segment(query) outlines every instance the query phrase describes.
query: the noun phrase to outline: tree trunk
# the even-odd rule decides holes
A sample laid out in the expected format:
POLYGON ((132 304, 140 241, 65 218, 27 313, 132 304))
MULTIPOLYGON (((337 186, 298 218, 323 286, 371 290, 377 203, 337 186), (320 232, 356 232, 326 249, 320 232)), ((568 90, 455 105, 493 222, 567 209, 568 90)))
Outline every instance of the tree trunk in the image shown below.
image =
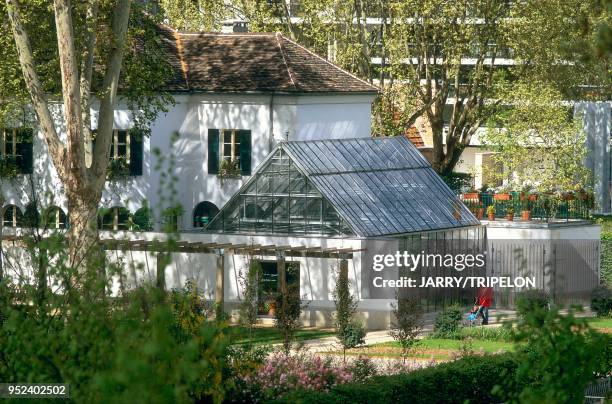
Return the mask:
POLYGON ((87 260, 95 258, 92 254, 97 250, 98 239, 97 218, 98 205, 100 198, 100 192, 85 186, 77 186, 76 189, 68 191, 68 213, 70 229, 68 234, 69 242, 69 262, 71 267, 75 268, 79 268, 86 264, 87 260))

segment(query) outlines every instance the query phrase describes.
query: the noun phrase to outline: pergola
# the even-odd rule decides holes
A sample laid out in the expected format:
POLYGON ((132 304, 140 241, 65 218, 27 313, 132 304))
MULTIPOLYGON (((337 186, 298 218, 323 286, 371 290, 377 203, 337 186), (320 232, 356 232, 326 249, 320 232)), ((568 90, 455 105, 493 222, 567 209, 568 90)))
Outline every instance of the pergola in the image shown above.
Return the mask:
MULTIPOLYGON (((215 303, 222 311, 224 303, 224 283, 225 273, 224 254, 275 256, 277 261, 279 289, 283 294, 287 292, 285 261, 285 257, 327 258, 340 259, 340 271, 346 275, 348 271, 348 259, 352 259, 354 253, 365 251, 365 249, 348 248, 338 247, 277 245, 271 244, 262 245, 260 244, 201 242, 178 241, 172 244, 166 241, 137 239, 133 240, 119 239, 101 239, 100 243, 105 250, 136 251, 151 251, 159 254, 178 253, 190 253, 213 254, 217 255, 216 269, 215 303)), ((164 272, 166 260, 157 259, 157 281, 158 287, 165 288, 164 272)))
MULTIPOLYGON (((179 240, 174 242, 165 240, 126 239, 100 238, 99 242, 101 247, 108 251, 133 251, 158 253, 156 273, 157 277, 156 282, 158 287, 165 288, 165 266, 168 261, 160 258, 166 254, 179 253, 213 254, 217 256, 216 267, 215 303, 222 311, 224 302, 224 282, 225 272, 224 255, 229 254, 256 256, 275 256, 277 261, 279 289, 284 294, 287 289, 286 280, 285 257, 326 258, 340 260, 340 272, 348 273, 348 259, 352 259, 354 253, 365 251, 364 249, 338 247, 277 245, 273 244, 261 244, 202 242, 195 242, 179 240)), ((19 242, 23 240, 23 236, 13 234, 2 235, 2 241, 19 242)))

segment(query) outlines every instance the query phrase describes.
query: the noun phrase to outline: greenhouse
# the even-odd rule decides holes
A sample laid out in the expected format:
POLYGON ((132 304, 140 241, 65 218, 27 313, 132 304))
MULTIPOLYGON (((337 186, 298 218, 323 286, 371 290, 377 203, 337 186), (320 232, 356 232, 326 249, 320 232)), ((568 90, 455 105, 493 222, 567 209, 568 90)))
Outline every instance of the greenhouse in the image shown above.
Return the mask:
POLYGON ((478 221, 434 171, 428 162, 405 137, 388 138, 367 138, 282 142, 259 167, 254 175, 228 202, 208 225, 207 230, 234 234, 276 234, 366 238, 384 236, 393 236, 479 225, 478 221))

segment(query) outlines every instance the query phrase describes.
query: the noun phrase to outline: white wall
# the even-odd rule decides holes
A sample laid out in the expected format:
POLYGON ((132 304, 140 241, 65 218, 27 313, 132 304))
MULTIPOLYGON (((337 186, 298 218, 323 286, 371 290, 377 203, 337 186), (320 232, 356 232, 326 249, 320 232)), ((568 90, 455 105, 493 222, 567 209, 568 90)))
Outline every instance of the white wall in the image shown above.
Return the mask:
MULTIPOLYGON (((168 206, 160 206, 160 196, 167 198, 172 197, 183 206, 185 213, 180 220, 180 229, 191 229, 193 209, 197 203, 204 201, 213 202, 219 209, 237 191, 247 178, 219 180, 216 175, 208 175, 207 160, 208 129, 250 129, 252 138, 252 170, 253 174, 277 142, 289 136, 290 140, 363 137, 370 136, 372 95, 309 95, 195 94, 175 96, 176 104, 167 112, 159 115, 152 125, 152 136, 144 141, 143 175, 108 184, 102 198, 101 207, 126 206, 132 213, 139 208, 143 199, 147 199, 152 207, 158 212, 168 206), (167 186, 160 190, 160 173, 155 168, 157 162, 150 152, 158 148, 164 157, 175 156, 176 168, 174 173, 178 180, 175 193, 171 195, 167 186), (173 146, 169 143, 173 132, 179 132, 179 138, 173 146)), ((23 210, 30 200, 31 190, 35 190, 44 208, 54 203, 67 211, 66 201, 61 191, 61 185, 47 152, 47 147, 41 134, 37 133, 34 143, 34 173, 31 177, 33 185, 23 175, 12 182, 3 181, 0 186, 7 203, 16 204, 23 210)), ((115 112, 115 129, 130 129, 133 125, 131 115, 125 106, 120 105, 115 112)), ((60 136, 65 138, 59 104, 54 111, 60 136)), ((92 113, 92 125, 97 127, 95 109, 92 113)))

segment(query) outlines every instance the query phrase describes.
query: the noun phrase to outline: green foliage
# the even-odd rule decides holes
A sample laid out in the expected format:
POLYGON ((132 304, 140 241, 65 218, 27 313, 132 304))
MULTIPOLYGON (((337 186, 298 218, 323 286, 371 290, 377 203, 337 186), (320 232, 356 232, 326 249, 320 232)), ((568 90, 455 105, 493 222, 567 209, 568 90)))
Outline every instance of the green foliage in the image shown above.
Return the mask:
POLYGON ((127 179, 129 176, 129 166, 126 160, 122 158, 115 159, 111 159, 107 167, 107 181, 118 181, 127 179))
POLYGON ((523 317, 537 310, 544 310, 548 309, 550 302, 550 297, 545 291, 538 289, 528 289, 517 294, 515 303, 518 315, 523 317))
POLYGON ((333 294, 336 311, 334 319, 337 336, 343 348, 344 358, 346 358, 345 353, 347 349, 351 349, 363 344, 366 332, 364 326, 354 318, 357 311, 358 302, 350 291, 350 280, 349 282, 347 267, 343 270, 343 266, 347 263, 343 261, 337 271, 336 283, 333 294))
POLYGON ((601 252, 601 265, 600 280, 603 286, 604 285, 612 288, 612 233, 604 233, 602 229, 601 252))
POLYGON ((460 331, 463 314, 461 308, 457 305, 451 305, 438 314, 434 326, 434 331, 433 336, 436 338, 453 338, 460 331))
POLYGON ((252 343, 252 333, 253 327, 256 323, 258 318, 258 303, 257 301, 259 289, 259 281, 262 269, 259 260, 251 259, 249 263, 249 267, 246 274, 239 273, 239 279, 242 289, 242 300, 240 304, 239 317, 240 323, 248 328, 249 332, 249 339, 252 343))
POLYGON ((503 128, 490 128, 482 138, 483 143, 498 153, 492 155, 494 163, 485 175, 498 180, 507 180, 518 190, 525 184, 529 184, 542 192, 559 189, 564 190, 574 189, 576 184, 586 186, 589 173, 583 162, 586 155, 586 136, 582 129, 581 119, 568 119, 568 108, 564 103, 564 96, 550 84, 529 82, 516 82, 501 89, 500 94, 512 108, 505 110, 502 123, 503 128), (501 171, 497 169, 500 165, 505 168, 501 171))
POLYGON ((599 317, 608 316, 612 315, 612 290, 607 287, 600 287, 593 290, 591 296, 591 310, 595 311, 599 317))
POLYGON ((402 349, 403 357, 405 362, 408 355, 418 342, 417 338, 421 329, 423 324, 422 313, 422 309, 418 302, 414 299, 398 298, 397 303, 393 305, 393 314, 394 318, 389 333, 394 340, 398 341, 402 349))
POLYGON ((342 403, 362 403, 366 404, 385 403, 414 403, 419 404, 477 402, 481 403, 494 402, 500 402, 499 398, 492 394, 493 388, 503 382, 503 374, 513 374, 517 367, 517 362, 512 354, 500 354, 461 358, 452 362, 445 363, 432 367, 392 376, 376 376, 367 380, 341 385, 334 387, 328 392, 311 392, 297 391, 282 398, 279 403, 313 404, 342 403))
POLYGON ((286 292, 279 292, 276 297, 275 327, 280 331, 283 342, 283 350, 287 355, 295 338, 295 334, 301 325, 300 322, 300 317, 302 309, 302 305, 299 293, 299 284, 297 285, 288 285, 286 292))
POLYGON ((221 178, 240 178, 241 174, 239 165, 238 161, 234 160, 223 159, 220 164, 219 168, 218 177, 221 178))
POLYGON ((610 344, 610 337, 593 331, 588 325, 585 319, 575 318, 573 309, 566 315, 561 315, 557 308, 547 309, 534 305, 529 312, 525 313, 518 325, 514 329, 514 341, 523 343, 524 349, 518 352, 517 358, 519 365, 515 374, 506 373, 501 387, 497 389, 509 402, 532 403, 583 402, 586 385, 595 379, 597 373, 603 370, 608 371, 610 358, 606 358, 606 346, 610 344))
POLYGON ((0 156, 0 179, 7 180, 12 180, 18 177, 19 173, 19 169, 17 164, 14 158, 7 156, 0 156))
POLYGON ((143 200, 141 207, 136 211, 132 217, 132 230, 137 231, 153 231, 153 215, 152 211, 149 206, 147 200, 143 200))
POLYGON ((355 348, 364 344, 365 342, 366 330, 362 323, 357 321, 351 321, 342 328, 342 330, 338 332, 338 338, 344 350, 348 349, 355 348))
MULTIPOLYGON (((46 382, 67 383, 71 385, 71 397, 78 402, 131 402, 136 396, 148 402, 189 401, 199 397, 209 397, 218 402, 223 398, 225 388, 221 382, 226 366, 225 358, 229 342, 224 326, 201 320, 199 328, 193 321, 185 321, 185 307, 165 303, 155 290, 137 289, 121 300, 98 299, 91 300, 91 287, 88 294, 74 293, 67 297, 48 295, 43 311, 16 304, 18 295, 11 295, 12 305, 4 305, 3 314, 5 319, 0 326, 0 379, 7 382, 46 382), (151 383, 151 380, 164 380, 164 383, 151 383)), ((2 285, 5 293, 8 285, 2 285)))

